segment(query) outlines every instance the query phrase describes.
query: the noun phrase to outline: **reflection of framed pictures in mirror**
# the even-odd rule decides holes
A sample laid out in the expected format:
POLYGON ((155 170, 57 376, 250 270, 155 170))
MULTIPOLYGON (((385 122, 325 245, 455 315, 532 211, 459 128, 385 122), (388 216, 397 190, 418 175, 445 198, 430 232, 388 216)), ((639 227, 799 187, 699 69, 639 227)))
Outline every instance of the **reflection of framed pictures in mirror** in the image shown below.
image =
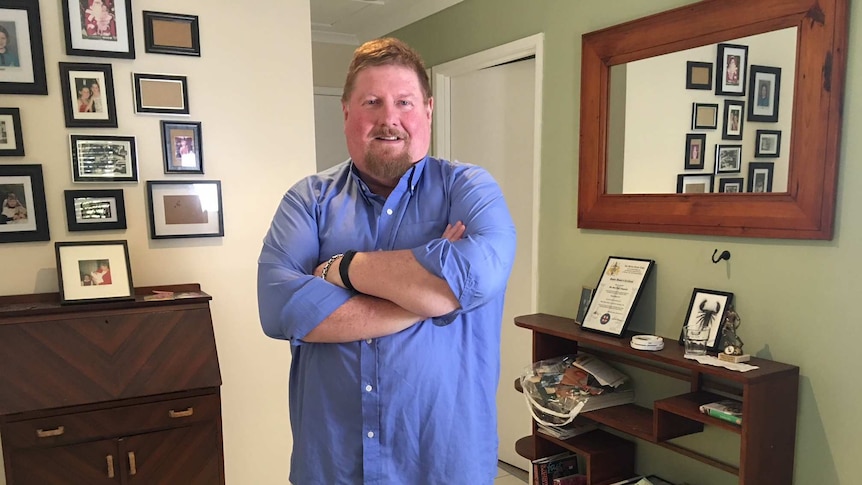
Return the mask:
POLYGON ((686 81, 686 88, 696 90, 712 90, 713 68, 713 64, 708 62, 687 61, 686 72, 687 72, 686 81))
POLYGON ((685 169, 700 169, 704 168, 704 155, 706 139, 706 134, 690 134, 692 133, 686 135, 685 154, 685 169))
POLYGON ((41 165, 0 165, 0 198, 2 202, 0 209, 0 243, 36 241, 46 241, 50 240, 44 184, 41 165))
POLYGON ((719 105, 710 103, 693 103, 692 108, 692 119, 691 128, 692 130, 705 129, 714 129, 717 127, 718 113, 719 105))
POLYGON ((111 64, 95 64, 65 63, 61 62, 59 65, 66 127, 118 127, 111 64))
POLYGON ((136 144, 134 136, 82 135, 70 135, 70 141, 73 182, 133 182, 138 180, 136 144))
POLYGON ((770 158, 776 158, 780 156, 781 135, 781 131, 777 130, 756 130, 755 157, 770 158))
POLYGON ((147 186, 150 222, 150 235, 152 239, 203 237, 220 237, 224 235, 224 230, 220 181, 148 181, 147 186))
POLYGON ((131 0, 98 1, 88 0, 62 0, 62 14, 65 31, 66 53, 70 55, 134 59, 135 55, 132 17, 131 0))
POLYGON ((203 174, 203 170, 201 122, 183 122, 161 121, 164 167, 164 173, 192 173, 203 174))
POLYGON ((716 76, 716 81, 715 94, 720 95, 741 96, 745 96, 745 85, 747 62, 748 46, 736 44, 724 43, 720 43, 717 47, 716 76))
POLYGON ((742 149, 742 145, 716 145, 715 154, 715 174, 732 173, 741 173, 742 149))
POLYGON ((68 231, 86 231, 120 229, 126 229, 126 222, 123 189, 113 189, 109 190, 64 190, 68 231))
POLYGON ((724 117, 723 124, 722 139, 727 140, 742 140, 743 134, 744 110, 744 101, 730 100, 725 100, 724 105, 724 117))
POLYGON ((61 304, 134 299, 134 292, 128 248, 126 240, 94 241, 56 242, 55 248, 61 304))
POLYGON ((0 108, 0 156, 24 156, 25 154, 21 125, 20 112, 18 108, 0 108))
POLYGON ((683 194, 713 193, 714 175, 712 174, 679 174, 677 177, 677 186, 676 193, 683 194))
POLYGON ((152 53, 197 56, 201 56, 199 32, 199 16, 148 11, 143 11, 145 47, 146 53, 152 53))
POLYGON ((48 94, 43 49, 39 2, 30 0, 4 0, 0 6, 0 35, 5 41, 5 51, 0 56, 0 94, 29 94, 44 95, 48 94))
POLYGON ((709 328, 709 333, 706 345, 708 350, 716 351, 720 345, 725 314, 733 299, 733 293, 699 288, 694 288, 687 313, 680 333, 679 344, 683 345, 683 329, 687 326, 695 326, 709 328))
POLYGON ((719 179, 719 184, 718 193, 738 193, 743 192, 743 187, 744 179, 741 177, 727 177, 719 179))
POLYGON ((774 162, 750 162, 748 166, 748 192, 760 193, 771 192, 773 180, 774 162))
POLYGON ((749 92, 748 121, 769 122, 777 122, 779 114, 779 104, 781 68, 753 65, 752 64, 749 83, 749 92))
POLYGON ((178 75, 133 73, 133 78, 135 98, 135 113, 164 114, 187 115, 190 113, 187 85, 187 77, 178 75))

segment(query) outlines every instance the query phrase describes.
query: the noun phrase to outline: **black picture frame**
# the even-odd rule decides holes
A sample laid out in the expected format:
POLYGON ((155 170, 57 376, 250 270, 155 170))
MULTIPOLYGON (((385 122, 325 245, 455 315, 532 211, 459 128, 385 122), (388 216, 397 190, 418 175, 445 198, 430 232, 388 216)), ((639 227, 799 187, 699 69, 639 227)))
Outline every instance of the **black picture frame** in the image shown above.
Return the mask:
POLYGON ((72 166, 73 182, 138 182, 138 174, 136 141, 134 136, 104 135, 93 135, 71 134, 70 139, 70 155, 72 166))
POLYGON ((755 157, 764 158, 776 158, 780 157, 781 149, 781 130, 756 130, 755 157))
POLYGON ((111 2, 99 2, 97 12, 97 4, 84 0, 62 0, 62 14, 64 27, 66 55, 113 58, 134 59, 135 55, 131 0, 115 0, 111 2))
POLYGON ((64 194, 67 223, 67 227, 70 232, 81 231, 116 230, 127 229, 123 189, 107 189, 105 190, 65 190, 64 194))
POLYGON ((50 239, 42 166, 37 164, 24 164, 20 165, 0 165, 0 229, 0 243, 11 243, 37 241, 49 241, 50 239), (10 198, 17 200, 17 204, 8 202, 10 198), (23 205, 23 209, 15 208, 23 205))
POLYGON ((774 171, 774 162, 749 162, 748 169, 748 183, 747 192, 756 193, 764 193, 772 192, 773 177, 774 171))
POLYGON ((718 193, 740 193, 744 191, 744 177, 724 177, 719 179, 718 193))
POLYGON ((7 38, 7 45, 10 51, 0 61, 0 94, 19 94, 44 95, 48 94, 39 2, 31 0, 4 0, 0 10, 0 25, 7 38))
POLYGON ((109 64, 73 63, 59 62, 61 86, 66 127, 116 128, 118 126, 112 68, 109 64), (97 88, 100 92, 94 95, 97 88))
POLYGON ((141 114, 190 115, 187 77, 182 75, 162 74, 133 73, 133 79, 135 99, 135 112, 141 114))
POLYGON ((713 70, 713 64, 708 62, 687 61, 686 68, 686 89, 699 90, 712 90, 713 70))
POLYGON ((777 122, 779 118, 779 108, 781 76, 781 68, 756 65, 752 65, 749 80, 749 86, 748 121, 765 122, 777 122))
POLYGON ((194 15, 148 11, 142 11, 143 18, 145 45, 145 51, 149 53, 191 56, 201 56, 199 25, 199 17, 194 15))
POLYGON ((742 145, 734 144, 717 144, 715 150, 715 157, 714 174, 719 174, 740 173, 742 165, 742 145))
POLYGON ((80 241, 56 242, 55 247, 60 303, 68 304, 130 300, 134 299, 134 290, 127 240, 112 240, 110 241, 80 241))
POLYGON ((685 161, 684 165, 684 169, 703 169, 704 167, 706 142, 706 134, 698 133, 690 133, 686 135, 685 151, 684 156, 685 161))
POLYGON ((204 174, 203 163, 202 123, 197 121, 170 121, 162 120, 160 124, 161 128, 164 168, 164 173, 204 174))
POLYGON ((0 156, 24 156, 25 154, 21 124, 20 112, 19 108, 4 108, 0 107, 0 156))
POLYGON ((732 305, 734 295, 730 292, 698 288, 694 288, 692 294, 686 316, 681 329, 678 343, 684 345, 683 331, 687 325, 693 325, 708 326, 710 330, 706 345, 708 351, 716 352, 720 346, 725 314, 728 308, 732 305))
POLYGON ((742 140, 745 116, 745 102, 740 100, 731 100, 729 99, 724 101, 724 112, 722 136, 722 140, 733 140, 737 141, 742 140))
POLYGON ((719 105, 715 103, 692 103, 692 113, 691 130, 713 129, 717 129, 718 119, 718 115, 719 105))
POLYGON ((582 324, 590 303, 594 290, 593 288, 587 286, 583 286, 580 293, 579 303, 576 315, 574 320, 578 325, 582 324))
POLYGON ((606 263, 581 324, 581 328, 588 331, 619 337, 623 337, 627 327, 631 322, 635 309, 655 265, 655 260, 646 259, 610 256, 606 263))
POLYGON ((155 240, 160 239, 209 237, 224 237, 224 226, 221 182, 217 180, 162 181, 147 181, 148 204, 150 228, 150 238, 155 240))
POLYGON ((681 194, 693 194, 712 193, 714 185, 714 174, 677 174, 677 180, 676 193, 681 194))
POLYGON ((745 85, 748 59, 748 46, 744 45, 727 43, 718 43, 717 48, 715 91, 715 95, 738 96, 745 96, 746 83, 745 85))

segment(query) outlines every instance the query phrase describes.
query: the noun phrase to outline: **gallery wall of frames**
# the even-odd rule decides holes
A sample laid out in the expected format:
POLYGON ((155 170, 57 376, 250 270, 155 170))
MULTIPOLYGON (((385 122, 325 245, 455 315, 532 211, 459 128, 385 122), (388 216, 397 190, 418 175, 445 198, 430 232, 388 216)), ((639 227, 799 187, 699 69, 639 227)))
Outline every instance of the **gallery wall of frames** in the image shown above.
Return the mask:
MULTIPOLYGON (((0 93, 39 96, 60 92, 72 176, 62 194, 50 194, 64 199, 65 213, 48 213, 42 164, 27 161, 27 144, 39 139, 33 134, 23 133, 21 119, 29 114, 21 107, 8 104, 13 97, 4 96, 0 108, 0 243, 50 241, 48 218, 65 217, 69 232, 85 231, 126 230, 127 219, 124 189, 139 184, 145 186, 150 239, 224 237, 221 181, 205 179, 202 122, 193 120, 187 75, 133 71, 131 83, 114 79, 113 64, 142 56, 201 56, 199 16, 170 12, 141 11, 144 46, 136 50, 131 0, 62 0, 61 12, 66 55, 75 57, 77 61, 45 64, 44 26, 38 2, 30 0, 4 0, 0 5, 0 93), (139 180, 137 137, 123 132, 116 113, 121 110, 158 118, 164 178, 157 180, 139 180), (133 106, 118 106, 117 100, 132 98, 133 106), (48 83, 57 76, 47 74, 54 68, 59 76, 59 83, 48 83), (116 96, 123 89, 131 90, 131 96, 116 96), (87 184, 99 184, 97 188, 87 188, 87 184)), ((54 242, 60 287, 111 285, 113 279, 98 276, 104 271, 128 272, 128 248, 125 240, 88 242, 54 242), (69 258, 70 246, 75 247, 73 252, 87 257, 69 258)), ((131 274, 114 279, 126 282, 119 293, 94 289, 84 300, 112 299, 132 296, 131 274)), ((143 218, 144 214, 129 214, 129 218, 143 218)))

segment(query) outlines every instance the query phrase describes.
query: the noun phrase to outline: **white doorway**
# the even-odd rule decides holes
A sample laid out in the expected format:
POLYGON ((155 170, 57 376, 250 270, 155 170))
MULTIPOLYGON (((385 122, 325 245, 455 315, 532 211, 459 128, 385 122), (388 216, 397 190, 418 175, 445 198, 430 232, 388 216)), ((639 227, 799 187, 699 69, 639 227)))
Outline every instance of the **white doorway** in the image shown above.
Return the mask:
POLYGON ((541 136, 542 63, 543 34, 539 34, 432 68, 435 99, 435 155, 447 159, 455 159, 485 167, 499 183, 506 199, 518 232, 516 259, 509 282, 504 308, 501 353, 501 374, 497 396, 499 449, 499 460, 525 470, 531 469, 529 461, 515 453, 515 441, 531 433, 531 419, 522 395, 513 389, 513 383, 524 367, 531 363, 532 344, 530 331, 513 326, 514 316, 536 312, 537 305, 539 175, 541 136))
POLYGON ((349 159, 343 128, 343 114, 341 104, 342 89, 338 88, 314 87, 314 117, 315 131, 316 163, 317 173, 349 159))

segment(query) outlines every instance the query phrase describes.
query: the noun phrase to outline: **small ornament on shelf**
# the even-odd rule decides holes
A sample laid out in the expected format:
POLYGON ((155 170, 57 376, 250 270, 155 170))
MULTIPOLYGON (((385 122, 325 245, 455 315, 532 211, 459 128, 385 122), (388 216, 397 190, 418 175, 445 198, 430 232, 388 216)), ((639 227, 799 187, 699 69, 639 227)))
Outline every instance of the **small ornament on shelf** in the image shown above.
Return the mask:
POLYGON ((722 335, 721 346, 724 350, 718 354, 719 360, 738 363, 741 362, 746 362, 750 360, 750 355, 743 352, 743 342, 736 332, 741 324, 741 319, 732 305, 727 308, 724 319, 724 324, 722 328, 722 335))

